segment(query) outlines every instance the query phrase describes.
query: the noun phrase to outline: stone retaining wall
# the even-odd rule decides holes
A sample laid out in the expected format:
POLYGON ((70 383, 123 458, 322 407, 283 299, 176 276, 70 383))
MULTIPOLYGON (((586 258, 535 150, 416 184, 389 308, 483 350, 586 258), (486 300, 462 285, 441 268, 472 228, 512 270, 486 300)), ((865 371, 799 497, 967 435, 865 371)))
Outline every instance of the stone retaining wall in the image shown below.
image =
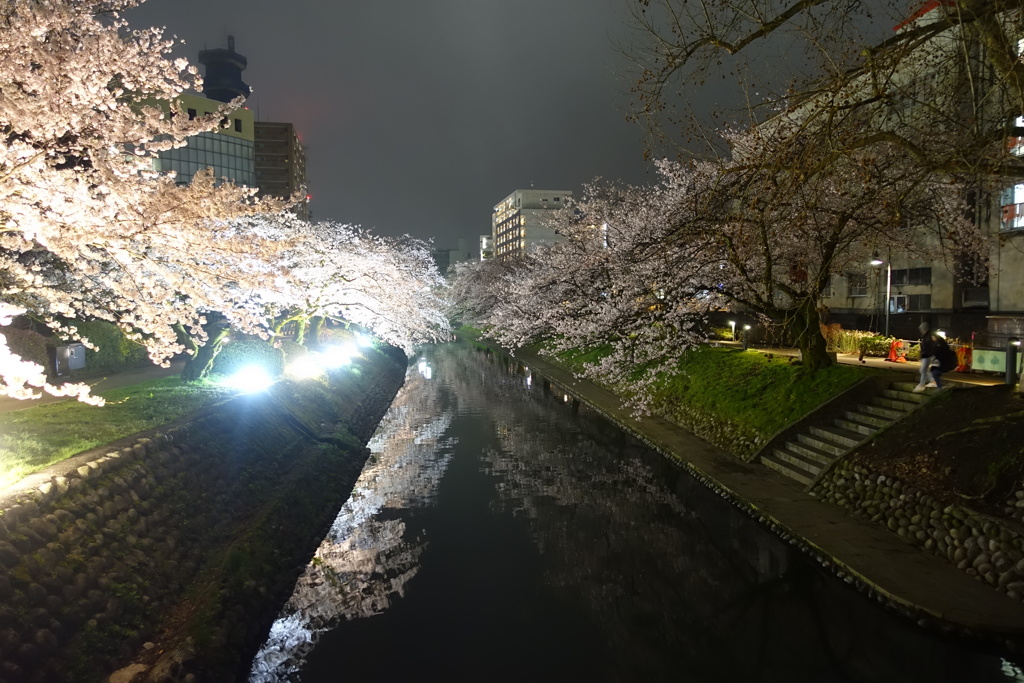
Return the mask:
MULTIPOLYGON (((842 461, 815 486, 811 494, 826 502, 842 506, 857 515, 883 525, 909 542, 948 560, 960 569, 1018 600, 1024 600, 1024 540, 1014 522, 985 516, 958 505, 948 505, 897 479, 874 473, 861 466, 842 461)), ((1024 491, 1018 491, 1007 505, 1007 509, 1024 512, 1024 491)))
POLYGON ((239 397, 180 424, 79 456, 37 476, 33 490, 0 502, 0 683, 27 681, 100 681, 134 661, 116 680, 175 681, 231 681, 243 675, 278 610, 354 484, 367 455, 364 446, 404 380, 405 363, 394 357, 380 356, 328 383, 279 384, 269 395, 239 397))

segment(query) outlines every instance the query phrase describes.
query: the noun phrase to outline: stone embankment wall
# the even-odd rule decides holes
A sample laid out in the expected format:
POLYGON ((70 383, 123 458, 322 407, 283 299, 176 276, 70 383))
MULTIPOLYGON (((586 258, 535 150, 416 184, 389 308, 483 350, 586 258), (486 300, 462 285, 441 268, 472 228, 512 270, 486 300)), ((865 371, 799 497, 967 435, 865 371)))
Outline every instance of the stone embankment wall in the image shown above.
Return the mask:
POLYGON ((948 560, 960 569, 1018 600, 1024 600, 1024 539, 1020 532, 1024 527, 1020 522, 1024 515, 1024 491, 1017 491, 1007 504, 1005 511, 1010 519, 1002 520, 986 516, 957 505, 948 505, 897 479, 873 473, 863 467, 843 461, 817 483, 811 494, 829 503, 839 505, 860 516, 884 526, 909 542, 948 560))
POLYGON ((118 670, 112 681, 231 681, 245 675, 252 657, 298 576, 353 487, 368 454, 364 446, 404 380, 405 358, 381 355, 324 383, 279 383, 270 394, 235 398, 183 423, 68 460, 38 477, 32 490, 0 502, 0 682, 41 681, 102 681, 118 670))

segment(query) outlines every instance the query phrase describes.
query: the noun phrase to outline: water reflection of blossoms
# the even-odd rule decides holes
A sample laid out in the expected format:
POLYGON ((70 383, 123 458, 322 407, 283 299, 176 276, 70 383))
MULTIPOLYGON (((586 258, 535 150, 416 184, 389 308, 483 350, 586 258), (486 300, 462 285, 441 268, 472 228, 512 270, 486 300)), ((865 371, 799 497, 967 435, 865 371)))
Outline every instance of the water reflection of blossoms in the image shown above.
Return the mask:
POLYGON ((426 541, 421 537, 406 539, 406 523, 394 511, 421 508, 430 505, 447 465, 454 442, 443 437, 452 419, 452 411, 441 409, 438 393, 421 367, 413 366, 407 374, 406 383, 368 446, 372 455, 334 524, 296 585, 295 591, 270 631, 269 637, 254 661, 249 681, 256 683, 283 681, 298 671, 322 633, 341 621, 371 616, 387 609, 395 597, 401 597, 409 580, 416 574, 426 541))

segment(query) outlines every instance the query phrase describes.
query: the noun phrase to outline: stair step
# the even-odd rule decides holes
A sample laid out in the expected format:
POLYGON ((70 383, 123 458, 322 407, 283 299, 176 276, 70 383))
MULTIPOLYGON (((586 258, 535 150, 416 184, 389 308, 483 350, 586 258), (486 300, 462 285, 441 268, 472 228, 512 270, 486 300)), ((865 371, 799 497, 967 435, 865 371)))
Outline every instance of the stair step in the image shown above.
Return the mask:
POLYGON ((818 462, 822 465, 828 465, 835 461, 837 454, 825 451, 815 447, 799 439, 787 442, 783 447, 786 450, 801 455, 803 458, 818 462))
POLYGON ((850 448, 846 446, 814 434, 808 433, 802 433, 797 436, 798 441, 811 447, 827 453, 833 457, 840 457, 849 452, 850 448))
POLYGON ((777 460, 787 463, 790 467, 799 469, 813 477, 817 476, 822 470, 827 463, 822 463, 806 457, 785 447, 778 449, 773 449, 773 454, 777 460))
POLYGON ((844 418, 837 418, 833 423, 836 427, 870 437, 877 433, 879 429, 877 426, 860 422, 854 419, 844 418))
POLYGON ((903 414, 901 417, 917 408, 919 404, 918 403, 899 400, 883 396, 877 396, 872 399, 872 404, 901 411, 903 414))
POLYGON ((916 403, 920 404, 925 402, 929 399, 926 394, 912 391, 901 391, 893 389, 885 389, 880 393, 883 397, 895 399, 900 401, 916 403))
POLYGON ((913 389, 919 384, 916 380, 915 381, 905 382, 898 381, 890 383, 890 388, 896 390, 900 391, 913 393, 913 389))
POLYGON ((872 404, 861 404, 856 407, 857 412, 886 419, 892 422, 900 419, 906 415, 906 411, 872 404))
POLYGON ((808 485, 813 481, 813 477, 806 472, 796 468, 783 461, 777 460, 773 454, 762 456, 761 461, 764 465, 804 485, 808 485))
POLYGON ((808 429, 812 434, 829 440, 837 444, 847 447, 848 449, 856 447, 866 439, 865 435, 837 427, 831 426, 812 426, 808 429))
POLYGON ((882 416, 875 414, 858 410, 850 410, 845 413, 845 418, 865 425, 869 425, 879 429, 885 428, 892 424, 895 418, 890 416, 882 416))

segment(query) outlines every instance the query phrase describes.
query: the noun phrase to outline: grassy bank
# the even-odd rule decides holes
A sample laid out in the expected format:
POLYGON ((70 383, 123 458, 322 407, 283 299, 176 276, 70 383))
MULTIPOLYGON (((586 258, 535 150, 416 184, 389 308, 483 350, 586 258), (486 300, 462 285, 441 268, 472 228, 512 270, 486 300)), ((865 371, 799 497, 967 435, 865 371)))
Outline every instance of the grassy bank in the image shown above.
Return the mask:
MULTIPOLYGON (((686 352, 680 359, 675 374, 663 376, 655 386, 652 412, 666 418, 709 441, 741 456, 747 456, 755 452, 774 434, 862 379, 869 370, 852 366, 836 365, 810 375, 787 357, 731 348, 704 346, 686 352)), ((562 364, 577 371, 602 357, 602 349, 593 349, 586 352, 567 353, 555 358, 562 364)), ((624 396, 630 394, 628 385, 613 388, 624 396)))
POLYGON ((187 383, 176 377, 169 377, 99 393, 108 402, 101 408, 70 400, 0 414, 0 488, 8 486, 29 474, 66 459, 78 453, 154 427, 169 423, 227 396, 229 392, 211 382, 187 383))

